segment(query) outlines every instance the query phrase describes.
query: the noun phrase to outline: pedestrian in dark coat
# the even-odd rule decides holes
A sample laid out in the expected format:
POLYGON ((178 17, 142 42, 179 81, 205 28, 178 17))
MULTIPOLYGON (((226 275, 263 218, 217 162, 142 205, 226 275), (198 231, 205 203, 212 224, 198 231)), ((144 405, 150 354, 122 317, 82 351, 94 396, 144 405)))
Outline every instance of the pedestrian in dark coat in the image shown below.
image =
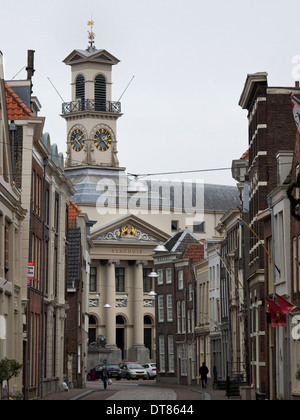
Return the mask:
POLYGON ((205 362, 203 362, 201 367, 199 368, 199 372, 201 379, 202 384, 202 388, 206 388, 207 386, 207 377, 209 370, 205 364, 205 362))
POLYGON ((102 369, 101 376, 103 383, 105 391, 107 389, 107 385, 109 377, 109 372, 106 367, 105 364, 102 369))

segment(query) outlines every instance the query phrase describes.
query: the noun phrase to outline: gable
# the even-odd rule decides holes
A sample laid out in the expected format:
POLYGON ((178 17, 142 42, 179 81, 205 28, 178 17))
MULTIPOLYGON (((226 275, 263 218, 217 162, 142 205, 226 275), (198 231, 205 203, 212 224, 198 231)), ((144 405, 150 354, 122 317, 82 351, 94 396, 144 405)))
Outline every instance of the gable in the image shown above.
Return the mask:
POLYGON ((91 234, 91 239, 95 242, 102 242, 111 241, 111 242, 128 244, 133 243, 157 243, 166 241, 169 237, 169 235, 146 222, 133 215, 127 215, 118 219, 113 222, 98 229, 91 234))
POLYGON ((77 63, 88 62, 100 62, 111 65, 115 65, 115 64, 119 63, 119 60, 107 51, 105 50, 96 50, 96 49, 91 51, 85 50, 75 50, 67 57, 66 58, 63 62, 68 65, 72 65, 77 63))

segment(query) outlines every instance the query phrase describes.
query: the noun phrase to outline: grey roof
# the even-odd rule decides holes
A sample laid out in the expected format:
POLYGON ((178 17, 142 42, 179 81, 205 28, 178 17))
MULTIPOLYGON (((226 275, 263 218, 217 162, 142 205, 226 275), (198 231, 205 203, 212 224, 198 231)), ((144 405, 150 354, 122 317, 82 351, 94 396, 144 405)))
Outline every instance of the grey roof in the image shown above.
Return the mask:
POLYGON ((69 228, 68 231, 68 243, 69 241, 68 250, 67 277, 67 284, 68 288, 74 288, 75 282, 79 280, 81 275, 80 273, 81 263, 81 232, 79 226, 74 228, 69 228))
POLYGON ((199 241, 197 237, 191 232, 190 232, 188 228, 183 229, 185 230, 180 230, 164 243, 164 246, 171 252, 177 252, 181 253, 185 251, 191 243, 192 244, 199 244, 199 241))
MULTIPOLYGON (((232 186, 209 184, 197 184, 193 182, 178 181, 174 182, 155 180, 147 180, 148 192, 144 193, 140 193, 140 201, 141 205, 149 206, 160 206, 168 208, 187 208, 225 211, 236 207, 239 203, 239 193, 237 187, 232 186)), ((71 199, 76 203, 92 203, 96 204, 103 191, 108 196, 105 186, 111 187, 112 194, 110 199, 115 200, 114 192, 117 191, 119 204, 127 205, 129 198, 133 196, 127 192, 127 186, 129 181, 125 172, 112 169, 111 170, 98 168, 82 168, 81 170, 77 169, 72 169, 65 172, 67 177, 73 182, 76 193, 71 199)))

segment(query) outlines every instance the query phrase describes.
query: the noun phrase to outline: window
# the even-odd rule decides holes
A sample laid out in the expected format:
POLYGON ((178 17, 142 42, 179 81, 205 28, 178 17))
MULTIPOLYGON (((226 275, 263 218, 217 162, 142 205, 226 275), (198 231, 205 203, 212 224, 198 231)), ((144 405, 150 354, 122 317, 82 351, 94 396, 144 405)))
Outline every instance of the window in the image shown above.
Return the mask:
POLYGON ((80 100, 81 101, 80 110, 84 110, 85 108, 85 80, 83 76, 84 75, 78 75, 76 79, 76 99, 80 100))
POLYGON ((159 337, 159 366, 160 372, 165 372, 165 350, 164 337, 165 336, 161 335, 159 337))
POLYGON ((177 220, 172 220, 171 223, 171 231, 178 231, 178 224, 179 224, 177 220))
POLYGON ((5 225, 4 232, 5 232, 4 239, 4 258, 5 276, 5 280, 8 281, 9 279, 9 225, 7 221, 5 221, 5 225))
POLYGON ((193 225, 193 232, 196 233, 204 233, 205 231, 205 222, 194 222, 193 225))
POLYGON ((163 295, 159 295, 161 296, 158 296, 158 322, 164 322, 164 304, 163 300, 164 296, 163 295))
POLYGON ((150 268, 143 268, 143 291, 146 292, 150 292, 152 289, 152 278, 147 276, 151 273, 152 269, 150 268))
POLYGON ((117 267, 115 270, 116 286, 116 292, 125 292, 125 268, 121 268, 117 267))
POLYGON ((177 333, 181 333, 181 302, 179 301, 177 301, 177 333))
POLYGON ((174 339, 172 335, 168 335, 168 371, 170 372, 174 372, 174 339))
POLYGON ((166 296, 167 312, 167 322, 172 322, 173 320, 173 313, 172 300, 172 296, 171 294, 167 294, 166 296))
POLYGON ((170 268, 166 268, 166 284, 171 284, 172 282, 172 269, 170 268))
POLYGON ((88 332, 89 344, 96 342, 96 332, 97 322, 95 317, 91 315, 89 317, 89 328, 88 332))
POLYGON ((187 374, 187 359, 186 346, 183 344, 178 346, 178 350, 180 362, 180 366, 181 372, 180 370, 181 376, 186 376, 187 374))
POLYGON ((95 79, 95 110, 98 111, 106 111, 106 80, 104 76, 102 75, 97 75, 95 79))
POLYGON ((183 288, 183 270, 179 270, 181 271, 178 271, 178 290, 182 290, 183 288))
POLYGON ((181 307, 182 323, 182 333, 185 333, 186 331, 186 312, 185 301, 181 301, 181 307))
POLYGON ((188 300, 191 301, 192 301, 193 290, 192 289, 192 285, 193 284, 189 283, 188 288, 188 300))
POLYGON ((97 268, 95 267, 91 267, 90 270, 90 292, 94 292, 97 291, 97 268))
POLYGON ((55 212, 54 214, 55 218, 54 222, 55 232, 58 233, 59 223, 59 196, 57 192, 55 192, 55 212))
POLYGON ((158 276, 157 280, 157 284, 159 285, 163 284, 163 271, 162 269, 158 269, 157 272, 158 276))

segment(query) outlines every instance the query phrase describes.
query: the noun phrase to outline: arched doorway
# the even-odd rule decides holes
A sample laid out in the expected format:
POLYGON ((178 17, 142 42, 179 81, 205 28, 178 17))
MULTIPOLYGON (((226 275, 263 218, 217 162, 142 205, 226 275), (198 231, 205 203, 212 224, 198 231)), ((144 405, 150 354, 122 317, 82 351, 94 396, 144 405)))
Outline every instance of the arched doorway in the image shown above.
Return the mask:
POLYGON ((125 356, 125 328, 126 322, 125 318, 121 315, 117 315, 116 318, 116 345, 120 350, 121 348, 122 360, 124 360, 125 356))

